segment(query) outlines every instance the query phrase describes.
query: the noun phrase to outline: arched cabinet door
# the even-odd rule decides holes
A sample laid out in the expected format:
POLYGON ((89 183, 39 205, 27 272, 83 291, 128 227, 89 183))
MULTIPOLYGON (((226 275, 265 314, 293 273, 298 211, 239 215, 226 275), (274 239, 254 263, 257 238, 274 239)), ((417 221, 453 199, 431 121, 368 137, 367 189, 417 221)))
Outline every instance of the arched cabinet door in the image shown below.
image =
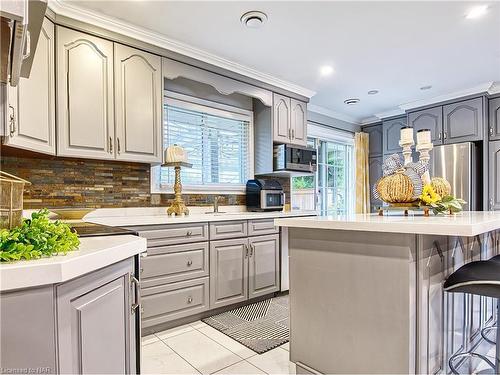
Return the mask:
POLYGON ((443 144, 443 125, 442 106, 432 108, 409 113, 408 116, 408 125, 414 128, 415 135, 419 130, 426 129, 431 130, 431 138, 434 145, 443 144))
POLYGON ((307 145, 307 103, 303 102, 293 99, 291 99, 291 143, 298 145, 305 146, 307 145))
POLYGON ((57 44, 56 52, 57 66, 56 74, 57 86, 57 113, 58 155, 62 156, 104 159, 114 159, 114 113, 113 90, 113 43, 108 41, 59 26, 56 28, 57 44))
POLYGON ((291 122, 290 113, 291 99, 287 97, 274 93, 273 96, 273 141, 279 143, 291 143, 291 122))
POLYGON ((443 107, 444 129, 444 143, 448 144, 472 141, 478 141, 483 139, 484 118, 483 113, 483 97, 477 98, 447 105, 443 107))
POLYGON ((114 64, 116 139, 116 159, 150 163, 162 163, 162 86, 161 57, 115 43, 114 58, 114 64))
POLYGON ((401 132, 401 128, 405 127, 407 124, 407 120, 406 116, 402 116, 391 120, 387 120, 383 121, 383 149, 384 155, 387 154, 399 153, 403 150, 399 144, 401 132))
POLYGON ((29 79, 21 78, 17 87, 8 86, 8 124, 6 137, 4 137, 4 143, 11 146, 52 155, 56 155, 55 118, 54 39, 54 24, 46 18, 44 18, 37 46, 29 79))
POLYGON ((489 100, 489 140, 500 140, 500 97, 489 100))

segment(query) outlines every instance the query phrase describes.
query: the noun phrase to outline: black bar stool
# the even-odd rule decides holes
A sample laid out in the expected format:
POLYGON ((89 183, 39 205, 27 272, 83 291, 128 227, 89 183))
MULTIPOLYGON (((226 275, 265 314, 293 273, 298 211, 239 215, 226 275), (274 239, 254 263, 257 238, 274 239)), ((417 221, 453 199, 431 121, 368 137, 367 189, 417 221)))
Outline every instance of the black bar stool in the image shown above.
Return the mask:
MULTIPOLYGON (((444 284, 444 290, 448 292, 458 292, 472 294, 500 299, 500 256, 496 256, 489 260, 485 261, 474 261, 463 266, 449 276, 444 284)), ((494 370, 496 374, 499 374, 500 364, 500 345, 498 345, 498 337, 500 337, 500 325, 497 324, 497 334, 496 357, 495 364, 486 357, 478 353, 470 351, 455 354, 449 360, 449 366, 454 375, 459 373, 455 367, 454 363, 457 359, 465 357, 477 357, 484 361, 494 370)), ((497 302, 497 322, 500 317, 500 310, 497 302)))

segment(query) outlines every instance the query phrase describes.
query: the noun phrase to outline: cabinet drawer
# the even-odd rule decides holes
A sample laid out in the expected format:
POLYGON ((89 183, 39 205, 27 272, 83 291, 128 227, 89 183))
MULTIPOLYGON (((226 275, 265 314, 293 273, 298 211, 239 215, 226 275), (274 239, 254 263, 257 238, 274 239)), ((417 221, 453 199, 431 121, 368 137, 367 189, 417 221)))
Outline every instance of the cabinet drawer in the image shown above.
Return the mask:
POLYGON ((210 223, 210 239, 213 240, 225 239, 242 237, 246 237, 248 232, 247 227, 247 220, 242 220, 240 221, 234 221, 220 222, 210 223))
POLYGON ((248 234, 249 236, 269 234, 274 234, 279 233, 279 227, 274 227, 274 219, 264 219, 248 220, 248 234))
POLYGON ((209 250, 208 242, 200 242, 191 244, 164 246, 149 248, 147 252, 147 257, 141 258, 141 283, 143 287, 150 287, 163 284, 208 276, 209 272, 208 258, 209 250))
POLYGON ((202 312, 207 310, 209 306, 209 277, 186 281, 142 289, 142 306, 143 308, 142 321, 142 327, 150 327, 159 324, 202 312))
POLYGON ((208 223, 197 223, 195 224, 175 224, 158 227, 158 229, 138 230, 140 236, 147 238, 148 243, 148 247, 168 245, 175 245, 185 243, 208 241, 208 223))

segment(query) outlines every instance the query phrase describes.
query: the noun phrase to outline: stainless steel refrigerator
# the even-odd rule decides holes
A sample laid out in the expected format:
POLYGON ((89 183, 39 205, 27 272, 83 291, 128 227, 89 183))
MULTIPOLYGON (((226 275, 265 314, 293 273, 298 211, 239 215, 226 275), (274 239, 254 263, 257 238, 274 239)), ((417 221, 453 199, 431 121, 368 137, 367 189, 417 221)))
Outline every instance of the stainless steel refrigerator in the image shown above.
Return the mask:
POLYGON ((480 210, 480 197, 482 193, 478 178, 479 176, 478 153, 477 148, 474 143, 470 142, 465 143, 436 146, 431 152, 431 167, 430 171, 431 177, 443 177, 450 182, 452 189, 452 195, 464 199, 467 203, 463 209, 467 211, 480 210))

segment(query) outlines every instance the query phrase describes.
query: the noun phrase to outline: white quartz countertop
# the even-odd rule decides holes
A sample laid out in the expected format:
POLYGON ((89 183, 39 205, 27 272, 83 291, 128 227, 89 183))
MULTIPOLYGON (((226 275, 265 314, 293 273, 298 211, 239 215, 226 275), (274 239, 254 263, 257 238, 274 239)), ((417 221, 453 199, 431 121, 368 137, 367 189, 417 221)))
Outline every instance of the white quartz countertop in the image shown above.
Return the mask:
POLYGON ((171 217, 165 214, 159 215, 128 215, 106 216, 95 217, 93 216, 84 218, 84 221, 104 225, 118 227, 130 227, 152 225, 175 224, 207 222, 217 222, 224 221, 243 220, 291 217, 316 215, 316 211, 301 211, 281 212, 245 212, 209 213, 197 213, 186 216, 171 217))
POLYGON ((63 282, 118 262, 146 251, 146 239, 131 235, 115 235, 111 236, 85 237, 80 239, 81 243, 79 249, 67 254, 27 261, 21 261, 5 264, 0 264, 0 291, 32 287, 63 282))
POLYGON ((331 216, 292 218, 279 218, 275 220, 275 225, 285 227, 358 231, 438 235, 453 236, 473 236, 499 229, 500 229, 500 212, 490 212, 463 212, 459 214, 451 216, 433 216, 425 217, 421 215, 409 216, 397 216, 393 214, 389 216, 380 216, 377 214, 359 214, 343 216, 331 216))

